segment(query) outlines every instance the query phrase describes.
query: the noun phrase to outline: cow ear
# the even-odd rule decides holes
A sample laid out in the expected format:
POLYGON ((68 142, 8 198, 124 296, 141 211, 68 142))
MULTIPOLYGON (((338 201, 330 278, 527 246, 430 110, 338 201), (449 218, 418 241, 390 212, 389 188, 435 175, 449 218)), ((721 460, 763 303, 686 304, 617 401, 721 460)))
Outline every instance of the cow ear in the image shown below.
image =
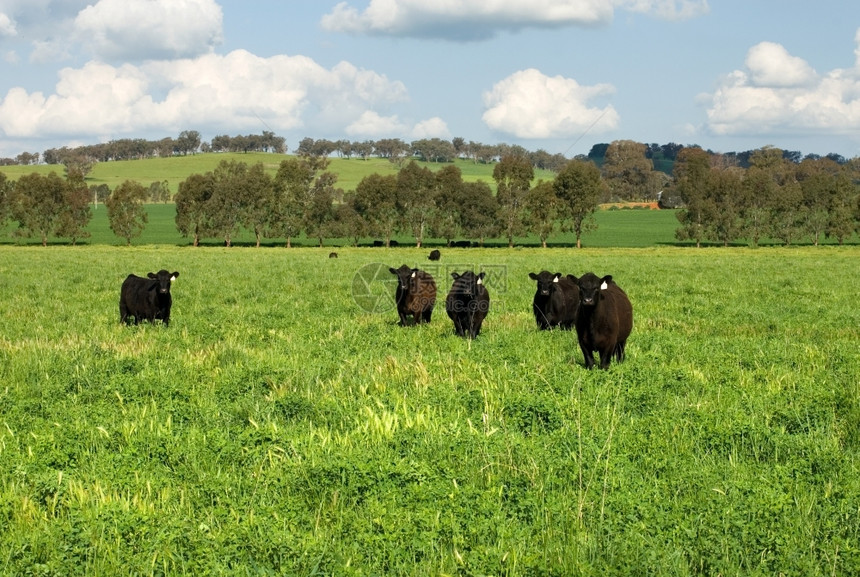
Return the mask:
POLYGON ((460 278, 460 276, 458 273, 454 272, 452 272, 451 275, 454 280, 456 280, 460 278))
POLYGON ((418 269, 412 269, 411 278, 415 278, 417 275, 418 269))
POLYGON ((538 275, 532 272, 530 273, 529 274, 529 278, 531 278, 533 280, 538 280, 538 275))
POLYGON ((153 279, 157 279, 157 275, 155 273, 151 272, 150 271, 147 275, 148 278, 153 279))
POLYGON ((566 278, 575 283, 578 283, 578 281, 577 277, 571 274, 567 274, 569 275, 566 275, 566 278))
POLYGON ((393 268, 394 267, 389 267, 389 271, 393 274, 398 274, 397 269, 393 268))
POLYGON ((602 278, 601 290, 606 290, 608 287, 608 283, 612 281, 612 277, 611 275, 607 275, 602 278))
POLYGON ((562 273, 558 272, 560 273, 555 273, 553 280, 554 283, 558 283, 561 277, 562 277, 562 273))
POLYGON ((175 280, 179 275, 180 273, 177 271, 176 271, 172 273, 172 276, 171 281, 175 280))
POLYGON ((486 274, 485 272, 481 272, 481 273, 477 275, 477 284, 483 284, 483 279, 485 278, 486 274))

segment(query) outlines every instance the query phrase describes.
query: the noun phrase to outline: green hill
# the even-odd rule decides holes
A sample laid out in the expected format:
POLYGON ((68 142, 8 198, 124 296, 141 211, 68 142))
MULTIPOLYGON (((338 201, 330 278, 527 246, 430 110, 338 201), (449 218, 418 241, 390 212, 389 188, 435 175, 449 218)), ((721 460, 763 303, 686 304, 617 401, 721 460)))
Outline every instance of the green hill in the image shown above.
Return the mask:
MULTIPOLYGON (((106 184, 112 189, 126 180, 134 180, 146 186, 153 182, 167 181, 172 193, 177 192, 179 183, 192 174, 212 171, 222 160, 244 162, 249 165, 261 163, 272 173, 276 172, 281 161, 292 156, 272 153, 204 153, 194 155, 96 163, 86 182, 91 185, 106 184)), ((332 158, 329 170, 338 175, 337 186, 345 191, 354 190, 361 179, 370 174, 395 174, 399 167, 386 159, 374 158, 366 160, 356 159, 332 158)), ((454 162, 461 171, 465 181, 484 181, 493 186, 493 164, 476 164, 470 160, 459 159, 454 162)), ((24 166, 1 166, 0 170, 13 180, 30 173, 48 174, 52 171, 63 175, 64 167, 60 165, 28 165, 24 166)), ((550 180, 555 177, 553 171, 535 170, 535 180, 550 180)), ((435 171, 445 167, 444 163, 418 162, 423 166, 435 171)))

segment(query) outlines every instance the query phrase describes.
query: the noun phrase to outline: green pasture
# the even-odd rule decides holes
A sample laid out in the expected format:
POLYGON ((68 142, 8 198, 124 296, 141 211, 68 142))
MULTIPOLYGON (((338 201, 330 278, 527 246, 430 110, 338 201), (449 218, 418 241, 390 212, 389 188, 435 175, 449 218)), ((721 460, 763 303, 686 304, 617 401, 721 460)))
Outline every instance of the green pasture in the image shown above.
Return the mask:
POLYGON ((0 575, 722 575, 851 576, 860 574, 860 314, 856 302, 860 247, 724 248, 446 249, 440 263, 428 263, 425 249, 339 248, 339 259, 328 259, 329 248, 269 249, 177 246, 169 245, 0 247, 0 575), (635 306, 627 361, 603 371, 586 371, 572 332, 537 332, 530 307, 535 285, 526 276, 542 269, 614 275, 635 306), (452 271, 486 270, 492 305, 481 336, 473 342, 456 337, 442 307, 427 326, 399 328, 388 266, 421 265, 435 276, 444 297, 452 271), (171 327, 118 325, 118 289, 126 274, 177 270, 171 327))
MULTIPOLYGON (((148 187, 153 182, 167 181, 171 192, 175 194, 178 190, 178 185, 191 174, 213 171, 222 160, 243 162, 250 166, 261 162, 272 175, 276 172, 281 162, 292 156, 280 154, 255 152, 257 153, 213 153, 124 161, 116 161, 96 163, 86 179, 89 185, 106 184, 112 189, 127 180, 134 180, 148 187)), ((349 159, 333 157, 328 170, 338 175, 337 187, 347 191, 354 190, 363 177, 375 173, 383 175, 398 173, 398 166, 384 158, 371 158, 367 160, 356 158, 349 159)), ((463 159, 456 159, 455 164, 461 171, 464 182, 483 180, 495 188, 493 177, 494 164, 479 164, 463 159)), ((64 166, 43 164, 26 166, 0 166, 0 170, 11 180, 17 180, 20 176, 33 173, 48 174, 53 171, 60 175, 64 174, 64 166)), ((535 180, 552 180, 555 173, 545 170, 535 170, 535 180)), ((441 163, 417 162, 422 166, 435 171, 451 164, 441 163)))

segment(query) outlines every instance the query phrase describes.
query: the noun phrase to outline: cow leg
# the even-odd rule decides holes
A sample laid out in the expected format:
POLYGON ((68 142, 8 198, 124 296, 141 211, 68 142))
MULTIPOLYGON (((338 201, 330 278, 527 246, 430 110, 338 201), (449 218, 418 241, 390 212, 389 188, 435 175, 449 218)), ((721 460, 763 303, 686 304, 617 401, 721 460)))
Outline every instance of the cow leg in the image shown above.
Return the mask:
POLYGON ((431 308, 422 312, 422 321, 426 323, 430 323, 431 321, 431 317, 433 309, 431 308))
POLYGON ((616 360, 621 363, 625 357, 625 351, 626 341, 621 341, 616 345, 615 354, 616 360))
POLYGON ((591 369, 594 367, 595 363, 592 352, 590 347, 585 346, 580 340, 580 348, 583 354, 584 358, 585 365, 587 369, 591 369))
POLYGON ((599 351, 600 361, 600 369, 608 369, 610 365, 612 357, 615 351, 615 347, 611 349, 604 349, 599 351))

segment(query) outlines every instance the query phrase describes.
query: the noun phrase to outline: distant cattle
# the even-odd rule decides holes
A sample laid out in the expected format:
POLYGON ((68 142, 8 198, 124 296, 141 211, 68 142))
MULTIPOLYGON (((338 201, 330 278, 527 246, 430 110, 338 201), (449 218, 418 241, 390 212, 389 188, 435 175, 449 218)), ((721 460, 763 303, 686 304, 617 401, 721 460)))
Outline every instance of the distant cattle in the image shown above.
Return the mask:
POLYGON ((161 320, 164 326, 168 326, 169 322, 172 303, 172 297, 170 291, 172 282, 179 276, 179 272, 171 273, 163 269, 156 273, 149 272, 146 278, 130 274, 122 284, 119 304, 120 318, 121 323, 129 324, 132 316, 136 325, 142 321, 154 322, 156 320, 161 320))
POLYGON ((612 279, 611 274, 600 278, 592 273, 587 273, 578 279, 571 274, 567 277, 578 284, 580 301, 575 324, 580 348, 584 356, 586 368, 592 369, 595 363, 592 352, 599 352, 601 369, 608 369, 613 355, 619 363, 624 360, 626 343, 633 327, 633 311, 631 303, 626 294, 612 279))
POLYGON ((440 260, 441 256, 441 252, 437 249, 435 249, 430 252, 428 259, 432 261, 436 261, 440 260))
POLYGON ((468 240, 461 240, 459 241, 454 241, 449 243, 449 246, 459 248, 467 248, 472 247, 472 242, 468 240))
POLYGON ((490 302, 490 295, 483 282, 485 275, 484 271, 477 275, 472 271, 467 271, 461 275, 455 272, 450 273, 454 282, 447 296, 446 303, 447 314, 453 322, 456 334, 463 337, 475 338, 479 335, 482 324, 489 310, 490 302))
POLYGON ((331 252, 330 251, 329 258, 338 258, 338 253, 336 252, 331 252))
POLYGON ((416 268, 411 268, 404 264, 398 270, 390 266, 389 271, 398 277, 398 283, 395 293, 395 298, 401 326, 407 326, 409 315, 413 317, 414 324, 429 323, 435 305, 437 289, 434 279, 430 274, 416 268))
POLYGON ((533 311, 537 325, 540 330, 546 330, 558 327, 564 330, 571 330, 574 326, 579 300, 579 289, 576 283, 559 273, 552 273, 545 270, 539 273, 529 273, 529 277, 537 282, 537 286, 533 301, 533 311))

